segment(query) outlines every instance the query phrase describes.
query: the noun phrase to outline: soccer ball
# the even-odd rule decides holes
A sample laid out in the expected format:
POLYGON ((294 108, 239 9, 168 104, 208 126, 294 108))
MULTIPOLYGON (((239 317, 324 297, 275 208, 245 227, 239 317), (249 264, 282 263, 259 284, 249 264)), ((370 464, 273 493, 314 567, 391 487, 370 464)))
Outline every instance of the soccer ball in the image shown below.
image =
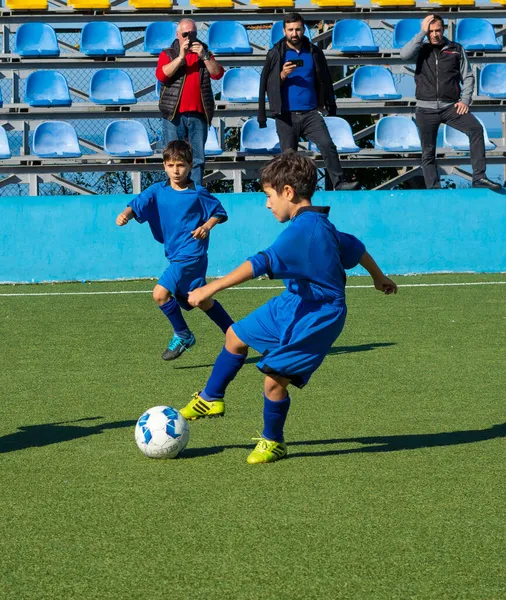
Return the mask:
POLYGON ((184 417, 174 408, 165 406, 157 406, 146 411, 138 420, 135 429, 135 439, 138 447, 145 455, 151 458, 175 458, 181 453, 188 443, 189 437, 189 428, 188 423, 184 417))

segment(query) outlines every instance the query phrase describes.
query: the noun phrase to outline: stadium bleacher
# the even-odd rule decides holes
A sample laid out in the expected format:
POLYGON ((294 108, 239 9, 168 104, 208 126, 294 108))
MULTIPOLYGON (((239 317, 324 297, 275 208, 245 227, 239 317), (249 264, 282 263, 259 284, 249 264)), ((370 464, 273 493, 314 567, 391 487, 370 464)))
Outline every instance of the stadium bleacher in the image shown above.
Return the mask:
POLYGON ((123 157, 144 157, 153 155, 153 151, 150 144, 147 132, 143 124, 138 121, 129 119, 115 120, 107 126, 104 136, 104 151, 112 156, 123 157))
POLYGON ((259 72, 252 68, 243 67, 231 69, 226 71, 222 80, 222 86, 221 99, 226 101, 235 103, 258 102, 259 94, 260 76, 259 72))
POLYGON ((102 69, 93 74, 90 84, 89 95, 90 100, 96 104, 113 105, 135 104, 137 100, 134 92, 132 80, 129 74, 125 71, 121 69, 102 69))
POLYGON ((32 106, 52 107, 53 106, 71 106, 72 103, 68 85, 66 78, 59 72, 51 70, 43 71, 32 72, 27 78, 25 88, 25 102, 32 106))
MULTIPOLYGON (((159 52, 173 42, 182 4, 173 4, 174 15, 167 17, 167 12, 146 14, 129 12, 127 22, 121 8, 105 9, 99 21, 74 2, 73 11, 82 11, 84 24, 79 43, 73 42, 61 25, 67 17, 53 7, 29 21, 16 24, 16 13, 7 13, 10 30, 15 37, 14 52, 10 52, 9 40, 3 42, 2 69, 3 74, 14 73, 11 100, 0 109, 0 119, 11 126, 2 128, 5 148, 0 157, 11 164, 22 163, 29 172, 31 153, 48 161, 81 156, 76 130, 78 130, 87 162, 95 160, 102 167, 103 156, 123 158, 153 157, 158 125, 151 123, 159 117, 156 97, 161 89, 152 72, 159 52), (29 144, 30 136, 25 133, 19 146, 21 126, 27 131, 42 119, 51 119, 54 135, 72 139, 73 150, 53 154, 41 141, 44 128, 37 135, 37 146, 29 144), (111 116, 118 122, 137 123, 135 143, 129 147, 119 124, 109 130, 111 116), (54 125, 59 119, 72 121, 75 137, 54 125), (94 135, 87 141, 80 128, 92 116, 94 135), (141 71, 150 83, 141 83, 141 71), (45 106, 50 112, 40 113, 45 106)), ((345 4, 320 0, 305 14, 309 26, 307 33, 322 46, 332 67, 358 66, 354 73, 343 72, 336 84, 336 90, 351 84, 351 94, 338 100, 338 115, 385 114, 367 134, 376 138, 373 150, 358 147, 346 120, 330 117, 327 123, 341 152, 351 154, 366 167, 381 155, 387 167, 390 153, 404 154, 421 150, 410 115, 415 111, 414 98, 396 86, 410 76, 410 67, 400 61, 398 49, 419 30, 423 13, 416 11, 381 30, 378 24, 383 14, 376 6, 369 14, 352 12, 339 21, 328 9, 345 4), (387 119, 404 118, 399 127, 414 135, 394 140, 395 128, 387 119), (322 16, 331 18, 316 30, 317 21, 322 16), (368 22, 375 22, 374 34, 368 22)), ((282 32, 282 9, 278 2, 276 12, 257 11, 258 3, 213 12, 208 6, 186 3, 199 23, 199 38, 206 42, 226 69, 225 77, 213 87, 218 99, 213 125, 223 129, 241 126, 239 149, 221 148, 215 127, 210 129, 206 153, 210 158, 209 167, 228 168, 220 157, 233 162, 227 174, 242 167, 235 159, 242 154, 263 157, 280 149, 273 121, 269 120, 267 129, 259 130, 256 121, 259 73, 267 51, 282 32)), ((475 17, 483 15, 491 18, 492 10, 463 9, 456 14, 447 34, 468 44, 471 63, 476 65, 479 82, 474 99, 476 111, 506 111, 506 54, 502 46, 501 25, 475 17)), ((438 149, 443 161, 464 146, 455 144, 438 149)), ((505 161, 503 140, 494 151, 494 160, 505 161)), ((408 14, 399 8, 385 13, 389 19, 408 14)), ((110 170, 120 170, 126 161, 108 161, 110 170)), ((7 98, 7 77, 0 89, 7 98)), ((0 173, 8 173, 5 161, 0 167, 0 173)), ((495 15, 503 15, 500 5, 496 5, 495 15)), ((253 172, 243 168, 244 175, 250 177, 253 172)), ((316 147, 302 146, 318 153, 316 147)), ((360 131, 357 140, 365 137, 360 131)))
POLYGON ((480 94, 484 94, 492 98, 502 99, 506 97, 506 63, 504 64, 491 64, 487 65, 481 70, 479 84, 480 94))
POLYGON ((364 100, 376 100, 378 99, 391 100, 399 99, 403 96, 397 91, 392 74, 387 68, 380 66, 361 66, 353 73, 352 86, 352 96, 360 98, 364 100))
POLYGON ((266 128, 260 129, 256 118, 251 118, 245 122, 241 129, 240 140, 240 152, 256 154, 272 154, 280 152, 279 140, 274 119, 268 118, 266 128))
POLYGON ((234 21, 217 21, 210 24, 208 34, 208 45, 211 51, 217 56, 225 54, 237 54, 244 55, 253 53, 253 49, 251 46, 246 28, 241 23, 234 21))
MULTIPOLYGON (((470 151, 470 144, 468 136, 461 132, 447 125, 443 125, 443 142, 445 147, 460 151, 470 151)), ((483 128, 485 147, 486 150, 490 151, 495 149, 496 145, 490 141, 486 128, 483 122, 478 118, 483 128)))
POLYGON ((389 152, 421 152, 421 143, 416 125, 411 118, 400 116, 387 116, 382 118, 376 123, 374 144, 376 149, 380 149, 389 152))
POLYGON ((38 157, 45 158, 74 158, 82 156, 76 132, 72 125, 63 121, 48 121, 40 124, 36 127, 33 137, 33 151, 38 157))
POLYGON ((85 55, 94 57, 109 56, 123 56, 125 53, 121 32, 118 26, 113 23, 107 22, 92 22, 86 24, 82 30, 80 46, 82 51, 85 55))
MULTIPOLYGON (((324 119, 330 134, 332 140, 336 146, 338 152, 343 154, 360 152, 360 149, 355 142, 350 124, 344 119, 340 117, 325 117, 324 119)), ((310 143, 309 146, 309 150, 319 153, 319 149, 314 144, 310 143)))

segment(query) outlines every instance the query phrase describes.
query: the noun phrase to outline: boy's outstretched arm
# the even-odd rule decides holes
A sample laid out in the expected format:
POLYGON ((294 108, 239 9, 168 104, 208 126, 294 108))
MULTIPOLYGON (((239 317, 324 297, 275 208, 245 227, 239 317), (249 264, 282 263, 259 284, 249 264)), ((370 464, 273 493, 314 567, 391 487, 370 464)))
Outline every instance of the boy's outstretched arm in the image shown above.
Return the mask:
POLYGON ((397 285, 392 280, 385 276, 380 268, 369 253, 366 250, 358 263, 368 271, 373 279, 375 288, 378 290, 383 292, 388 295, 393 293, 397 294, 397 285))
POLYGON ((134 218, 134 212, 130 206, 127 206, 125 210, 117 216, 116 220, 116 224, 119 226, 123 226, 127 224, 130 220, 134 218))
POLYGON ((254 277, 253 267, 251 261, 245 261, 243 264, 222 278, 217 279, 206 285, 190 292, 188 296, 188 301, 190 305, 196 307, 205 300, 212 297, 216 293, 244 282, 250 280, 254 277))

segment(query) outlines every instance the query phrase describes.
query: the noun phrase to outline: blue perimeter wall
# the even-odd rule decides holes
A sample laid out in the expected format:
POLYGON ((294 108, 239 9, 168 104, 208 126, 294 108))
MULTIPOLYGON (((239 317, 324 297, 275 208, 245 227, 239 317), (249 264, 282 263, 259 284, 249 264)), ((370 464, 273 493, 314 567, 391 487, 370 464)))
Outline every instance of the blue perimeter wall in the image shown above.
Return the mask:
MULTIPOLYGON (((388 274, 473 271, 480 272, 506 271, 506 195, 488 191, 470 190, 348 192, 344 193, 317 193, 314 204, 329 204, 331 221, 341 230, 358 236, 388 274)), ((162 246, 152 239, 148 225, 140 225, 133 221, 123 228, 115 226, 115 219, 132 196, 112 196, 10 197, 0 198, 0 282, 29 282, 158 277, 167 266, 162 246)), ((212 230, 208 276, 223 275, 258 251, 270 245, 282 228, 265 207, 265 196, 260 193, 218 195, 229 215, 229 222, 212 230)), ((359 267, 350 274, 364 274, 359 267)))

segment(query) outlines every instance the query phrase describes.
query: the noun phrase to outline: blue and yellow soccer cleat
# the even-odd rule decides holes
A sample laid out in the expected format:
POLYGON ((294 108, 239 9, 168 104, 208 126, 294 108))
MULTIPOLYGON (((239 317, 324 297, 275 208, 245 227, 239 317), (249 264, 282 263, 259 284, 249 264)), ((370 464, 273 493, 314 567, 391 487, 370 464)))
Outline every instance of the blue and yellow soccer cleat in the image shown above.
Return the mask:
POLYGON ((287 445, 283 442, 278 442, 259 437, 261 438, 251 438, 258 443, 252 453, 248 456, 247 460, 248 464, 257 464, 274 462, 287 456, 287 445))
POLYGON ((201 398, 198 393, 195 393, 189 403, 179 411, 184 417, 186 419, 190 421, 205 417, 220 417, 225 415, 225 406, 224 401, 221 400, 207 401, 201 398))
POLYGON ((196 343, 195 337, 192 332, 188 338, 183 338, 175 334, 169 343, 167 348, 162 355, 163 360, 167 361, 176 359, 183 353, 196 343))

